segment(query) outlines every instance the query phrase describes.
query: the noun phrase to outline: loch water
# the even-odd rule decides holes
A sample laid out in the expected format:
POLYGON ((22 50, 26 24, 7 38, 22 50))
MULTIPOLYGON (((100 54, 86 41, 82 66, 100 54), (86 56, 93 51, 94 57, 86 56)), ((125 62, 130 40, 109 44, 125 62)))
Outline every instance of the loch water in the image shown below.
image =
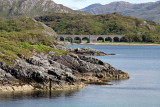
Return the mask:
POLYGON ((23 93, 24 92, 14 93, 0 93, 0 107, 160 107, 160 46, 117 46, 97 45, 68 45, 68 47, 90 47, 102 51, 106 53, 114 53, 117 55, 105 56, 93 56, 105 62, 109 63, 113 66, 126 72, 128 72, 131 78, 127 80, 114 80, 110 82, 114 85, 104 85, 100 86, 96 85, 90 85, 82 89, 68 92, 38 92, 40 91, 23 93))

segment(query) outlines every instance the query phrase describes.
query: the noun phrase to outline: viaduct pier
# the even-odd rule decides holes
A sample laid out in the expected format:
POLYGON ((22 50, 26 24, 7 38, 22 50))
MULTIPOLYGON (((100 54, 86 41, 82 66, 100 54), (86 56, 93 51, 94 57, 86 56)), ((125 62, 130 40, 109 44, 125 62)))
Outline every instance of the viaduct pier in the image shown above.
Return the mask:
POLYGON ((96 43, 100 40, 103 42, 107 41, 114 42, 120 42, 120 39, 126 35, 60 35, 60 40, 63 41, 67 40, 72 43, 75 43, 73 42, 78 41, 78 43, 82 43, 83 40, 87 40, 87 43, 96 43))

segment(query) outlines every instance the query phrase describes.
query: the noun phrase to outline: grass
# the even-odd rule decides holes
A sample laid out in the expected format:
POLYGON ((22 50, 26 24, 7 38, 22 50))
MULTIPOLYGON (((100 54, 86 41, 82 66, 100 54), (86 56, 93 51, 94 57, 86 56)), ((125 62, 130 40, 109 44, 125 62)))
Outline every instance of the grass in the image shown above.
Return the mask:
POLYGON ((60 50, 50 47, 57 44, 57 42, 55 42, 53 37, 49 36, 46 36, 45 34, 38 32, 45 29, 40 25, 40 23, 39 22, 35 22, 31 19, 27 18, 21 18, 23 19, 15 20, 1 20, 0 23, 0 61, 2 61, 9 65, 14 64, 14 62, 16 59, 21 60, 22 55, 23 56, 25 57, 29 57, 33 56, 36 51, 36 53, 40 53, 42 52, 45 54, 47 54, 52 51, 53 53, 54 51, 54 55, 62 55, 67 54, 67 52, 63 50, 60 50))
POLYGON ((6 40, 5 38, 0 37, 0 60, 4 61, 5 63, 9 65, 14 63, 15 58, 16 59, 21 59, 18 57, 22 56, 26 57, 30 57, 34 55, 33 52, 34 50, 37 53, 43 52, 43 53, 47 54, 52 51, 53 53, 54 51, 54 55, 62 55, 67 54, 67 52, 63 50, 59 50, 54 48, 52 48, 48 46, 40 44, 41 45, 32 45, 28 43, 22 42, 14 43, 16 42, 6 40))
POLYGON ((27 49, 31 51, 35 50, 37 53, 43 52, 43 53, 47 54, 52 51, 56 54, 54 55, 62 55, 67 54, 67 52, 63 50, 59 50, 54 48, 52 48, 48 46, 40 44, 41 45, 31 45, 28 43, 22 43, 24 42, 18 44, 20 44, 20 47, 27 49))
POLYGON ((19 57, 17 56, 24 55, 25 57, 29 57, 33 55, 30 51, 24 48, 20 48, 20 46, 16 43, 12 41, 8 41, 7 39, 0 37, 0 60, 4 61, 5 63, 9 65, 12 64, 13 64, 15 59, 19 59, 19 57))

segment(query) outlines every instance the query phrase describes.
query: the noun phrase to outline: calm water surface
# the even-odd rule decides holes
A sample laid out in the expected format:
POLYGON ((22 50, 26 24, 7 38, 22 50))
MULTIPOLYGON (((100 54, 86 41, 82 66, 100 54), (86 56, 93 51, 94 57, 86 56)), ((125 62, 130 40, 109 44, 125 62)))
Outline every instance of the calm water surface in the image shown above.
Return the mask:
POLYGON ((91 85, 81 90, 69 92, 51 92, 53 93, 45 92, 40 92, 20 93, 16 93, 0 94, 0 107, 160 107, 160 46, 98 46, 100 45, 94 46, 86 45, 74 45, 68 47, 90 47, 108 53, 114 53, 118 55, 112 56, 99 56, 95 58, 97 58, 111 64, 113 66, 129 73, 131 77, 129 80, 112 81, 113 86, 99 86, 91 85))

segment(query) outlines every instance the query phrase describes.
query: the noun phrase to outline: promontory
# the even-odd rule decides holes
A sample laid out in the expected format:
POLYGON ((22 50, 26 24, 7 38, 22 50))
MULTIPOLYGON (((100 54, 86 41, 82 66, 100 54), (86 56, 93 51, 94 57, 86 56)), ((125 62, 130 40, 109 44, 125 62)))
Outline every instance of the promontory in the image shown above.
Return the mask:
MULTIPOLYGON (((129 77, 128 73, 124 72, 113 67, 109 64, 97 59, 88 56, 84 56, 85 54, 89 55, 89 53, 85 53, 87 49, 75 49, 67 48, 57 42, 59 39, 59 35, 54 32, 53 30, 42 23, 30 18, 25 17, 17 20, 0 20, 0 29, 1 27, 0 34, 0 91, 14 91, 37 90, 66 90, 81 88, 85 87, 89 83, 102 82, 113 79, 128 79, 129 77), (79 52, 83 50, 83 53, 79 52), (81 53, 82 55, 78 54, 81 53)), ((93 54, 94 56, 94 50, 89 49, 93 54)), ((95 55, 100 55, 98 50, 95 55)))

